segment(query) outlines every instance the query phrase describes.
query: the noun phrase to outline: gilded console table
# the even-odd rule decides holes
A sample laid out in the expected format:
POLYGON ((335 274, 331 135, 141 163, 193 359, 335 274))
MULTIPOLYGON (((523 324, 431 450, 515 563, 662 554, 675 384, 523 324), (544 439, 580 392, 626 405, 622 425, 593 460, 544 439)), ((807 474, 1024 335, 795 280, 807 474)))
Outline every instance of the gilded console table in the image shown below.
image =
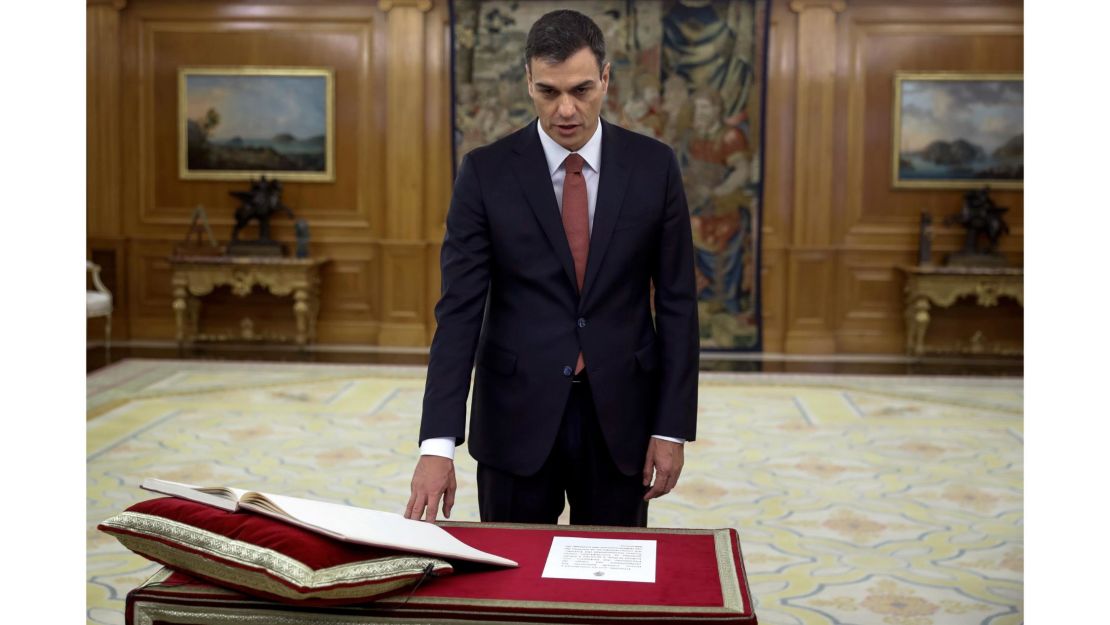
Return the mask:
POLYGON ((247 296, 254 286, 259 286, 278 296, 293 296, 292 310, 296 323, 295 344, 303 346, 316 339, 316 322, 319 310, 320 267, 330 261, 325 258, 308 259, 276 257, 192 256, 170 256, 169 261, 172 269, 173 307, 176 324, 176 338, 179 346, 196 341, 288 339, 288 337, 263 337, 255 335, 252 321, 244 318, 239 335, 201 335, 198 328, 200 302, 199 298, 212 292, 216 287, 226 285, 239 297, 247 296))
POLYGON ((930 306, 950 307, 962 296, 974 296, 977 306, 988 307, 996 306, 1000 297, 1010 297, 1023 307, 1023 270, 1019 268, 992 267, 928 266, 904 266, 899 268, 906 276, 905 290, 906 350, 908 354, 918 356, 925 354, 925 336, 931 319, 930 306))

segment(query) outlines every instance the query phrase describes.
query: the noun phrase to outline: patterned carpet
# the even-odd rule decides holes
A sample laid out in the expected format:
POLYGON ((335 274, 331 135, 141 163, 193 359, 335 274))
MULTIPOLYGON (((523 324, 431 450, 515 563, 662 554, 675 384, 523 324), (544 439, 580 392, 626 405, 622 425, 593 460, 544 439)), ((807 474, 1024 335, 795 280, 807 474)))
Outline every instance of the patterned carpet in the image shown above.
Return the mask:
MULTIPOLYGON (((702 373, 698 440, 687 447, 687 464, 678 488, 649 509, 652 527, 736 527, 740 534, 759 621, 767 625, 890 625, 1015 624, 1023 621, 1023 392, 1021 379, 872 377, 702 373)), ((424 380, 424 368, 406 367, 128 360, 87 376, 87 616, 89 623, 123 623, 124 596, 156 569, 93 528, 99 521, 148 496, 136 486, 146 476, 204 484, 224 484, 327 499, 399 512, 407 501, 424 380)), ((473 461, 463 452, 457 462, 460 493, 453 520, 478 520, 473 461)))

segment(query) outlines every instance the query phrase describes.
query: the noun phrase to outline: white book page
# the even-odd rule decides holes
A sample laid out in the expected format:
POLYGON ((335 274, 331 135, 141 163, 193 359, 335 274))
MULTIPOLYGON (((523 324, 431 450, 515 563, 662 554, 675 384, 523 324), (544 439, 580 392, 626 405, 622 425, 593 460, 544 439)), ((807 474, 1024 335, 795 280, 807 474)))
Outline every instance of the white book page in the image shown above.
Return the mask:
POLYGON ((470 547, 441 528, 430 523, 407 519, 397 514, 339 504, 227 487, 220 489, 233 493, 239 503, 198 490, 198 486, 147 477, 140 486, 144 489, 192 500, 235 512, 239 508, 250 510, 345 541, 406 551, 511 567, 519 565, 514 561, 470 547), (264 502, 253 502, 251 496, 259 496, 264 502))
POLYGON ((598 539, 555 536, 541 577, 548 578, 655 583, 656 574, 656 552, 657 542, 653 540, 598 539))
MULTIPOLYGON (((147 478, 141 483, 140 487, 146 490, 177 497, 220 508, 229 511, 235 511, 238 507, 236 501, 232 501, 223 496, 206 492, 197 486, 153 478, 147 478)), ((237 500, 240 493, 234 493, 237 500)))
POLYGON ((401 550, 508 566, 517 566, 516 562, 468 546, 441 528, 430 523, 407 519, 398 514, 373 510, 345 505, 266 493, 261 493, 274 504, 291 516, 307 524, 336 533, 349 541, 401 550))

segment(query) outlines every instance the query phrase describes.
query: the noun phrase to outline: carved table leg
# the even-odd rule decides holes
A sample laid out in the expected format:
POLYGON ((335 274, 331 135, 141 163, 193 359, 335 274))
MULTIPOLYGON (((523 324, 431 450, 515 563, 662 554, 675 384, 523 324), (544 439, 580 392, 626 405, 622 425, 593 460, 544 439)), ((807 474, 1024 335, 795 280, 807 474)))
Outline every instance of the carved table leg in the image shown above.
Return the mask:
POLYGON ((195 296, 189 296, 186 301, 187 305, 187 316, 189 331, 189 336, 194 340, 199 334, 199 322, 201 303, 200 298, 195 296))
POLYGON ((173 300, 172 307, 174 311, 176 326, 176 338, 179 348, 184 348, 185 336, 185 321, 187 309, 186 297, 187 299, 186 283, 184 279, 176 276, 173 279, 173 300))
POLYGON ((294 292, 294 305, 293 307, 297 325, 296 338, 296 344, 303 347, 307 343, 309 308, 308 300, 309 298, 306 288, 297 288, 294 292))
POLYGON ((912 355, 914 351, 916 326, 915 325, 912 302, 906 304, 904 311, 904 318, 906 330, 905 337, 905 351, 907 355, 912 355))
POLYGON ((309 342, 315 342, 317 337, 316 330, 320 304, 319 303, 319 293, 318 289, 313 289, 309 302, 308 335, 309 342))
POLYGON ((924 338, 931 319, 929 314, 930 302, 928 298, 918 296, 909 306, 907 312, 907 324, 908 328, 907 339, 907 349, 912 355, 919 356, 924 355, 924 338))

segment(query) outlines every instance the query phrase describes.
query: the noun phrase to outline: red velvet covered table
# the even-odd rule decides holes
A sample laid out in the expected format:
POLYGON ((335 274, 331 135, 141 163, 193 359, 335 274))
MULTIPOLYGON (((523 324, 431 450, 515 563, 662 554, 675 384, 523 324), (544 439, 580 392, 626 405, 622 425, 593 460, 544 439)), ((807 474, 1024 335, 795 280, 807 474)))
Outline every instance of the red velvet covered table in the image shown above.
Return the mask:
POLYGON ((455 561, 456 574, 430 579, 415 590, 362 605, 338 607, 301 607, 253 598, 165 569, 127 595, 126 621, 128 625, 258 623, 304 624, 313 623, 441 623, 454 625, 498 622, 525 624, 554 623, 701 623, 756 624, 736 530, 646 529, 600 527, 460 523, 440 523, 443 528, 470 545, 520 562, 519 569, 494 568, 455 561), (658 541, 656 583, 555 579, 540 577, 554 536, 658 541))

